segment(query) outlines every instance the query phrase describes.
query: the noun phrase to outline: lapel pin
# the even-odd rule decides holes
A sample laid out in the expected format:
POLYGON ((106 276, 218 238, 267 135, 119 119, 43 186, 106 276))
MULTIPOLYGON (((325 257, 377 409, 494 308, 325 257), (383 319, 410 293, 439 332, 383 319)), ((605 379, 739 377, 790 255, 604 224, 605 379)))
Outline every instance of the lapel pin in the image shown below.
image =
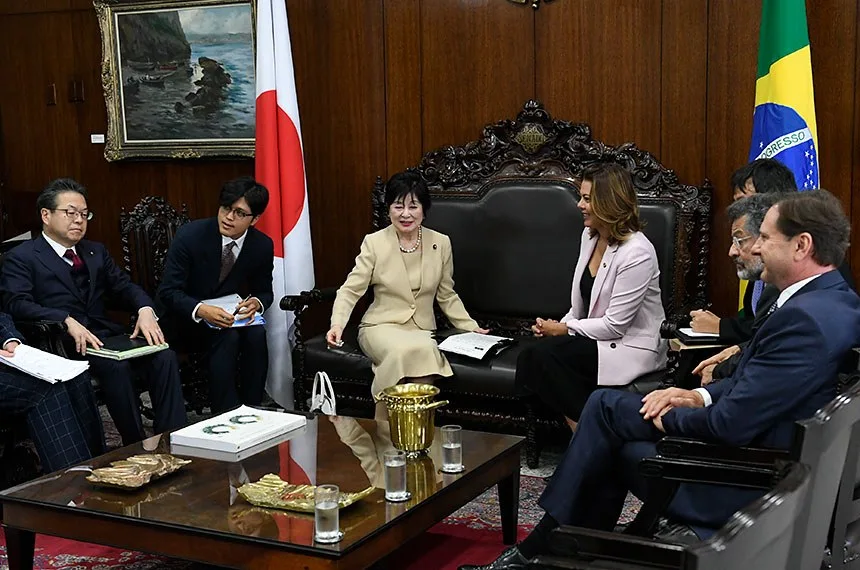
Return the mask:
POLYGON ((437 248, 437 244, 433 244, 433 246, 432 246, 435 251, 437 248))

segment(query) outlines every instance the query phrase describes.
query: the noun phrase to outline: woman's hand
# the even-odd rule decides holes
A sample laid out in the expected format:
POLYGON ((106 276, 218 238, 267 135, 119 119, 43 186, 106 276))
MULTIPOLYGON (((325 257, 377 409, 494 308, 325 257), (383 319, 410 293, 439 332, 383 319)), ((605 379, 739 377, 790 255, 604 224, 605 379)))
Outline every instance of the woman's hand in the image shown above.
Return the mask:
POLYGON ((328 346, 335 347, 340 347, 343 343, 341 339, 343 331, 343 328, 339 325, 333 325, 326 334, 326 341, 328 346))
POLYGON ((490 332, 489 329, 479 328, 481 327, 478 328, 473 330, 472 332, 476 332, 474 333, 485 335, 489 333, 490 332))
POLYGON ((533 333, 538 337, 549 336, 560 336, 569 334, 567 325, 553 319, 544 319, 538 318, 535 325, 532 328, 533 333))

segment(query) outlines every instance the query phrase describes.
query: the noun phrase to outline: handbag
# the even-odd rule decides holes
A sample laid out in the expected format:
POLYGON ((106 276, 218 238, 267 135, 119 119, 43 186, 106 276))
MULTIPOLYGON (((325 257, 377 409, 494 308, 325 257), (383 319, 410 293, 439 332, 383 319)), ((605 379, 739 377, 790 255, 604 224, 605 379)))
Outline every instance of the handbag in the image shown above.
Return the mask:
POLYGON ((310 412, 319 412, 325 415, 337 415, 336 410, 336 399, 332 384, 327 373, 319 370, 315 375, 312 387, 312 391, 310 407, 310 412))

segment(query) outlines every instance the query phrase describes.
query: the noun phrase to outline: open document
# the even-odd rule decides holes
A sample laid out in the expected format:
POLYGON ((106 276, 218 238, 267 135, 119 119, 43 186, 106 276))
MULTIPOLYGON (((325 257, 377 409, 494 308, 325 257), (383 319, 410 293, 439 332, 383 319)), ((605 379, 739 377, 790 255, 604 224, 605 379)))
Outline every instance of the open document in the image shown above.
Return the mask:
MULTIPOLYGON (((241 304, 243 300, 241 296, 237 294, 232 294, 226 296, 210 299, 205 299, 201 301, 202 303, 220 308, 231 315, 235 315, 239 304, 241 304)), ((261 313, 255 313, 253 318, 239 320, 235 320, 232 326, 233 328, 246 326, 261 325, 267 323, 261 313)), ((220 328, 207 323, 206 324, 211 328, 215 329, 220 328)))
POLYGON ((85 361, 71 360, 49 353, 27 345, 21 344, 16 348, 13 357, 7 357, 0 355, 0 361, 31 376, 53 383, 65 381, 72 379, 85 371, 89 368, 89 363, 85 361))
POLYGON ((442 351, 458 354, 478 359, 482 359, 498 350, 511 344, 514 339, 490 335, 486 335, 472 332, 466 332, 459 334, 449 336, 439 343, 438 348, 442 351))

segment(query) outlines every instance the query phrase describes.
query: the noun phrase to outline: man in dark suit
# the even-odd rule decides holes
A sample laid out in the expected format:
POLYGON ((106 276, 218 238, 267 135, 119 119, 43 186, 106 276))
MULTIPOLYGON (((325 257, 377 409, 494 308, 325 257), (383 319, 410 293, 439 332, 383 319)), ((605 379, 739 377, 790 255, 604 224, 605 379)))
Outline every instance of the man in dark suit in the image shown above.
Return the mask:
MULTIPOLYGON (((718 327, 721 340, 732 343, 733 345, 699 364, 692 372, 702 376, 702 382, 704 386, 714 379, 720 379, 730 376, 739 361, 741 351, 753 334, 769 315, 780 292, 774 285, 765 284, 755 306, 751 304, 752 287, 747 287, 745 298, 745 313, 754 315, 754 319, 732 318, 718 319, 718 327)), ((771 193, 746 197, 732 203, 727 209, 726 214, 731 224, 731 234, 732 244, 729 249, 729 256, 735 264, 737 275, 741 279, 757 282, 760 278, 764 267, 760 256, 753 253, 753 246, 759 235, 759 228, 769 208, 778 201, 781 194, 771 193)), ((713 314, 706 311, 693 311, 694 326, 701 313, 713 314)))
POLYGON ((95 347, 103 345, 100 339, 122 333, 125 328, 109 320, 106 311, 107 297, 138 313, 133 338, 141 334, 151 345, 165 342, 150 298, 141 288, 131 282, 128 274, 118 268, 102 244, 83 239, 93 212, 88 211, 85 188, 72 179, 57 179, 50 183, 37 198, 43 225, 42 235, 17 247, 6 255, 0 274, 0 285, 6 310, 16 320, 47 320, 64 322, 68 329, 70 353, 73 349, 89 361, 92 374, 99 382, 105 402, 125 445, 141 440, 145 437, 132 377, 132 366, 146 375, 155 415, 154 428, 156 433, 183 427, 186 419, 175 352, 168 350, 126 361, 115 361, 87 355, 87 346, 95 347))
MULTIPOLYGON (((628 489, 645 499, 646 489, 636 470, 635 461, 655 453, 655 442, 664 435, 698 438, 727 445, 751 445, 788 449, 793 439, 795 421, 810 417, 837 394, 837 369, 846 355, 860 342, 860 301, 835 268, 842 262, 851 228, 836 198, 821 190, 788 195, 768 211, 753 249, 764 261, 763 279, 780 289, 775 312, 758 328, 732 377, 693 391, 672 388, 653 392, 643 398, 625 391, 597 390, 588 400, 576 432, 560 464, 539 502, 547 514, 521 545, 509 549, 487 567, 465 566, 460 569, 521 569, 534 556, 547 551, 548 531, 561 524, 610 530, 617 521, 628 489)), ((718 528, 737 510, 763 494, 759 491, 727 487, 682 485, 669 507, 670 517, 701 530, 718 528)))
MULTIPOLYGON (((70 380, 53 384, 26 374, 10 367, 2 366, 0 370, 0 412, 6 416, 14 414, 25 415, 29 433, 40 459, 43 472, 52 472, 86 460, 104 452, 104 434, 89 376, 86 372, 70 380)), ((4 313, 0 313, 0 337, 3 341, 0 356, 13 357, 21 342, 22 336, 15 328, 10 317, 4 313)))
MULTIPOLYGON (((740 277, 749 281, 744 294, 742 311, 735 316, 721 318, 709 311, 693 311, 691 326, 695 332, 704 332, 719 333, 721 341, 733 344, 744 342, 751 338, 761 297, 765 295, 766 283, 756 277, 752 278, 740 277)), ((736 170, 732 175, 733 200, 736 202, 746 197, 763 194, 767 195, 798 191, 794 175, 788 167, 774 159, 757 159, 736 170)), ((849 287, 857 290, 848 264, 843 261, 838 268, 849 287)))
POLYGON ((258 405, 262 402, 268 369, 268 353, 266 332, 263 326, 233 327, 234 321, 252 318, 255 314, 264 312, 273 302, 273 241, 254 227, 268 204, 268 191, 251 177, 243 177, 226 183, 221 190, 217 217, 194 221, 179 228, 169 250, 164 273, 158 292, 158 300, 166 310, 166 328, 170 341, 192 350, 206 351, 209 365, 210 399, 213 412, 218 413, 243 404, 258 405), (244 299, 235 315, 202 301, 237 293, 244 299), (241 391, 237 392, 237 382, 240 378, 241 391))

